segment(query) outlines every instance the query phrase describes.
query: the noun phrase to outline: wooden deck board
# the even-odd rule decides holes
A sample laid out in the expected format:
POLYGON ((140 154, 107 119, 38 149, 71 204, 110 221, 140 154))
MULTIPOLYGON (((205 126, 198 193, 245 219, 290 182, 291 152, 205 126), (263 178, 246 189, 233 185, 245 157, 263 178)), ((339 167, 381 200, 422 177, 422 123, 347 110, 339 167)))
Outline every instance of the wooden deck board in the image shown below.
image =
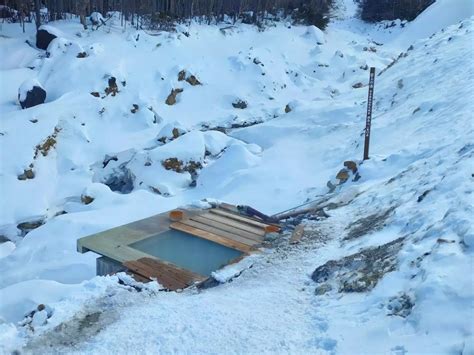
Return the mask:
POLYGON ((204 213, 206 214, 199 215, 199 217, 209 219, 241 230, 255 234, 262 237, 265 235, 265 231, 263 227, 257 227, 229 218, 212 213, 204 213))
POLYGON ((201 222, 188 219, 189 220, 183 220, 179 222, 195 228, 208 232, 218 235, 227 239, 235 241, 246 245, 250 247, 257 244, 260 244, 260 242, 248 238, 241 235, 232 233, 228 231, 223 230, 211 225, 202 223, 201 222))
POLYGON ((254 233, 248 232, 244 230, 233 227, 227 224, 222 223, 211 219, 206 218, 202 216, 196 216, 189 219, 220 230, 226 232, 242 237, 249 240, 253 241, 253 244, 260 244, 263 240, 263 235, 258 235, 254 233))
POLYGON ((170 225, 171 228, 185 232, 217 243, 228 247, 234 249, 247 253, 254 249, 247 244, 236 241, 232 239, 229 239, 217 234, 196 228, 185 224, 180 222, 175 222, 170 225))
POLYGON ((269 224, 252 219, 248 217, 243 216, 230 212, 220 209, 210 209, 209 212, 233 219, 242 222, 256 227, 263 228, 267 227, 269 224))
POLYGON ((203 281, 205 277, 187 270, 182 269, 173 265, 156 259, 148 258, 143 258, 136 260, 124 263, 128 270, 138 276, 138 278, 145 278, 149 280, 155 279, 163 286, 168 289, 173 290, 182 289, 194 284, 196 282, 203 281))

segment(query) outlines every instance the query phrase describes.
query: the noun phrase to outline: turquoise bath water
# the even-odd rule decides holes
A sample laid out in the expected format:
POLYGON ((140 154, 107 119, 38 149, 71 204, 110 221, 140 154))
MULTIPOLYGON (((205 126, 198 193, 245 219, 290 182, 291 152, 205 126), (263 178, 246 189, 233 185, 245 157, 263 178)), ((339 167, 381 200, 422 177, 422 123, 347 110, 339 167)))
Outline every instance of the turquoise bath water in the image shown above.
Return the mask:
POLYGON ((232 260, 242 255, 242 252, 221 245, 180 231, 170 230, 132 244, 131 247, 173 264, 180 267, 208 277, 212 272, 217 270, 228 263, 232 260))

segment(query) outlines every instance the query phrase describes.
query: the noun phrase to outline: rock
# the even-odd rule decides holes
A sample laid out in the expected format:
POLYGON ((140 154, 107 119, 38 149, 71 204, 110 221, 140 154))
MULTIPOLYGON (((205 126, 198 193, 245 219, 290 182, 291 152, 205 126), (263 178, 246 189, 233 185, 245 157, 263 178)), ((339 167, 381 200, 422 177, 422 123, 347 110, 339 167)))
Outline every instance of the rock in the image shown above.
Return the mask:
POLYGON ((313 281, 319 284, 318 288, 318 292, 327 292, 330 288, 337 289, 339 293, 367 292, 374 288, 384 275, 395 270, 397 266, 397 256, 403 245, 404 238, 402 237, 377 247, 367 248, 361 251, 338 260, 331 260, 315 269, 311 277, 313 281))
POLYGON ((405 293, 390 298, 388 302, 387 307, 388 312, 387 315, 392 316, 399 316, 404 318, 408 317, 411 313, 412 309, 414 306, 414 300, 408 295, 405 293))
POLYGON ((50 32, 55 32, 50 30, 49 26, 41 26, 37 32, 36 35, 36 47, 40 49, 47 50, 47 49, 49 45, 57 36, 50 32))
POLYGON ((10 241, 10 239, 9 239, 5 236, 4 235, 0 235, 0 244, 5 243, 10 241))
POLYGON ((56 146, 58 133, 62 130, 58 127, 55 127, 53 133, 46 138, 42 143, 37 145, 35 148, 34 160, 38 157, 40 153, 44 156, 47 156, 50 150, 56 146))
POLYGON ((190 76, 185 80, 189 83, 189 84, 193 86, 202 85, 200 81, 195 77, 197 76, 192 75, 190 76))
POLYGON ((158 134, 157 139, 160 142, 164 144, 177 138, 187 133, 187 130, 178 122, 174 122, 172 123, 166 124, 160 131, 158 134))
POLYGON ((133 106, 131 110, 131 113, 136 114, 134 113, 138 112, 139 108, 139 105, 135 104, 133 104, 133 106))
POLYGON ((248 107, 248 103, 246 101, 239 99, 235 101, 232 104, 233 107, 239 109, 246 109, 248 107))
POLYGON ((201 169, 202 169, 202 164, 200 162, 190 161, 186 164, 185 165, 183 161, 176 159, 178 158, 169 158, 161 162, 163 166, 166 170, 172 170, 179 173, 186 172, 190 173, 193 178, 197 175, 197 171, 201 169))
POLYGON ((81 195, 81 202, 86 205, 87 205, 93 202, 94 200, 94 198, 90 196, 86 195, 81 195))
POLYGON ((76 57, 79 58, 86 58, 88 56, 86 52, 79 52, 76 57))
POLYGON ((95 97, 99 98, 100 97, 100 93, 98 92, 91 92, 90 94, 95 97))
POLYGON ((134 183, 135 177, 131 171, 124 165, 122 165, 117 168, 113 170, 113 173, 105 178, 102 183, 108 186, 112 191, 117 192, 124 194, 127 194, 132 192, 134 188, 134 183))
POLYGON ((327 284, 323 283, 325 284, 319 285, 321 286, 316 287, 315 292, 316 295, 322 295, 332 290, 332 289, 331 285, 327 284))
POLYGON ((163 166, 166 170, 172 170, 176 172, 182 172, 183 170, 183 162, 179 160, 176 158, 169 158, 161 162, 163 166))
POLYGON ((184 81, 186 78, 186 72, 185 70, 181 70, 178 74, 178 81, 184 81))
POLYGON ((44 103, 46 98, 46 92, 39 82, 35 80, 26 80, 20 87, 18 93, 18 99, 22 109, 33 107, 44 103))
POLYGON ((335 178, 339 180, 339 184, 342 184, 346 182, 349 178, 350 177, 349 172, 347 169, 341 169, 336 176, 337 177, 335 178))
POLYGON ((352 85, 352 87, 356 89, 358 88, 362 88, 364 86, 362 82, 359 82, 352 85))
POLYGON ((345 160, 344 165, 347 169, 351 170, 353 174, 356 174, 358 170, 357 163, 353 161, 346 161, 345 160))
POLYGON ((110 95, 114 96, 119 92, 115 77, 110 77, 108 80, 108 86, 105 90, 106 95, 112 94, 110 95))
POLYGON ((175 89, 172 89, 171 93, 170 93, 165 102, 166 104, 171 106, 175 104, 177 100, 176 99, 177 95, 182 92, 183 92, 183 89, 179 88, 175 89))
POLYGON ((353 240, 363 236, 381 229, 385 226, 386 221, 391 215, 395 208, 391 207, 386 210, 361 218, 350 224, 345 230, 350 230, 344 240, 353 240))
POLYGON ((23 173, 23 174, 18 175, 18 180, 21 180, 34 179, 35 175, 34 171, 31 169, 25 169, 23 173))
POLYGON ((292 109, 288 103, 285 108, 285 113, 289 113, 293 110, 292 109))
POLYGON ((17 226, 17 228, 21 231, 21 235, 22 237, 24 236, 33 230, 41 226, 45 223, 45 220, 43 219, 37 219, 39 220, 35 220, 19 223, 17 226))

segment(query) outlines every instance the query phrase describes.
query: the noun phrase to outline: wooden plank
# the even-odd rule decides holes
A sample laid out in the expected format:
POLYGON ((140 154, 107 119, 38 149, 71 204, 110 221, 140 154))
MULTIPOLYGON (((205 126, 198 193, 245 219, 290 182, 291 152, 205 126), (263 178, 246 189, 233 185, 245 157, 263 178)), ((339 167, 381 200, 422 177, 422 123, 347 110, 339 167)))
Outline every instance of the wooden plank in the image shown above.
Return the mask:
POLYGON ((210 209, 209 212, 223 216, 242 222, 256 227, 263 228, 264 228, 269 225, 262 222, 257 221, 253 219, 229 212, 219 209, 210 209))
POLYGON ((234 249, 247 253, 253 249, 249 245, 233 240, 224 237, 207 231, 203 230, 184 224, 180 222, 175 222, 170 225, 171 229, 179 230, 217 243, 228 247, 234 249))
POLYGON ((197 216, 190 218, 192 221, 196 221, 216 228, 223 231, 238 235, 251 240, 255 243, 261 243, 263 240, 263 235, 259 235, 240 229, 231 226, 218 221, 209 219, 202 216, 197 216))
POLYGON ((182 277, 177 277, 176 273, 173 273, 169 270, 163 269, 163 264, 158 261, 154 262, 148 262, 148 258, 144 258, 142 259, 128 262, 124 264, 129 270, 140 275, 150 279, 157 279, 158 282, 165 287, 171 290, 181 289, 193 284, 194 280, 190 278, 183 279, 182 277))
POLYGON ((173 264, 165 262, 160 260, 149 258, 143 258, 139 260, 139 261, 152 267, 161 269, 166 272, 170 274, 175 278, 185 283, 189 283, 191 284, 198 280, 203 280, 206 278, 199 274, 193 272, 189 270, 181 268, 173 264))
POLYGON ((229 218, 218 215, 218 214, 207 213, 199 216, 205 218, 215 221, 234 227, 251 233, 256 234, 263 237, 265 235, 265 231, 264 228, 257 227, 229 218))
POLYGON ((290 244, 298 244, 304 234, 304 226, 303 224, 299 224, 294 230, 290 239, 290 244))
POLYGON ((250 247, 255 245, 260 244, 260 242, 223 230, 220 229, 213 226, 196 221, 192 220, 182 220, 181 223, 201 230, 212 233, 225 238, 231 240, 244 244, 250 247))

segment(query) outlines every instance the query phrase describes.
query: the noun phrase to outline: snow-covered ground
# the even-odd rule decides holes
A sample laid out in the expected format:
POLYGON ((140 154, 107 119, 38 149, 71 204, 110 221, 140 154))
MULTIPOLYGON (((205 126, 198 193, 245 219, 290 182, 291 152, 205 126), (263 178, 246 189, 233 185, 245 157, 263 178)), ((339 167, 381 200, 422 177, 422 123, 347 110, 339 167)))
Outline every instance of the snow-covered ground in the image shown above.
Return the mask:
POLYGON ((232 28, 194 24, 180 28, 178 32, 153 34, 121 28, 114 19, 96 31, 84 31, 77 20, 50 23, 62 36, 50 45, 48 56, 24 42, 34 43, 33 24, 24 35, 17 24, 1 24, 0 39, 0 352, 52 353, 355 353, 474 353, 473 334, 473 165, 473 10, 470 1, 459 1, 458 8, 447 0, 439 0, 409 25, 390 27, 364 24, 352 17, 354 8, 349 0, 342 3, 337 17, 323 33, 316 28, 278 23, 262 32, 251 26, 239 25, 232 28), (246 270, 232 282, 204 291, 190 290, 180 293, 157 292, 157 284, 138 293, 118 283, 117 277, 95 277, 95 254, 77 254, 75 245, 78 238, 206 198, 250 205, 272 215, 327 193, 326 181, 333 179, 345 160, 359 160, 362 156, 369 65, 377 68, 370 160, 359 166, 360 180, 339 186, 326 213, 331 217, 309 223, 301 245, 289 245, 285 235, 276 245, 242 263, 246 270), (17 101, 18 89, 25 80, 37 80, 47 91, 46 103, 23 111, 17 101), (203 167, 194 172, 166 170, 162 162, 172 158, 203 167), (183 89, 174 105, 164 104, 172 89, 183 89), (118 93, 106 95, 110 77, 116 78, 118 93), (187 79, 193 74, 202 85, 194 85, 178 78, 183 69, 187 79), (372 285, 362 292, 350 292, 348 285, 372 285), (232 107, 239 99, 248 103, 246 109, 232 107), (369 257, 381 251, 382 265, 369 257), (41 305, 45 305, 29 319, 24 317, 41 305), (327 280, 320 277, 321 266, 328 272, 327 280))

